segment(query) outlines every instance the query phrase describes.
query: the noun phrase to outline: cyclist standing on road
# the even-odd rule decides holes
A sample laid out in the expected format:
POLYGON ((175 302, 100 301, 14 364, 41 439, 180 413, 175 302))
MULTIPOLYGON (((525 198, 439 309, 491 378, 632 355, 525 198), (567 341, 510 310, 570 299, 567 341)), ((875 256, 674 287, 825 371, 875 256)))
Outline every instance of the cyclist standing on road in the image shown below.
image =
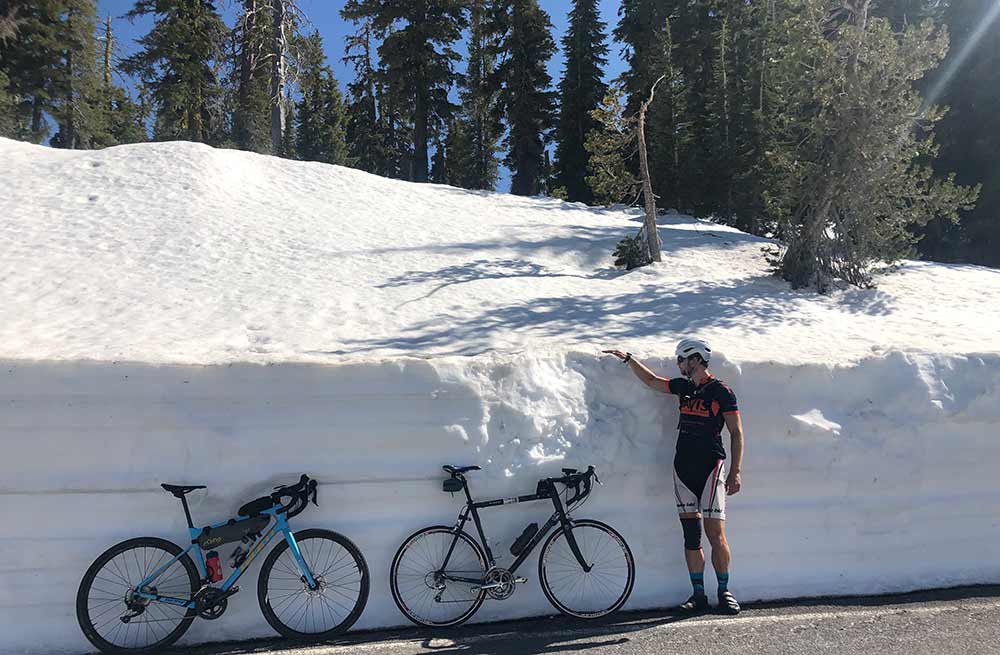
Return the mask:
POLYGON ((604 350, 622 360, 643 383, 656 391, 680 396, 679 432, 674 462, 674 489, 684 536, 685 554, 694 594, 678 608, 685 613, 701 612, 709 608, 704 583, 705 558, 701 545, 702 522, 712 549, 712 565, 717 574, 719 610, 729 614, 739 614, 740 606, 729 590, 730 549, 725 534, 725 496, 738 493, 741 487, 741 470, 743 451, 743 429, 735 395, 727 385, 707 371, 712 349, 700 339, 684 339, 676 347, 676 361, 682 377, 667 379, 656 375, 629 353, 618 350, 604 350), (724 474, 725 451, 721 434, 723 425, 729 430, 733 458, 728 473, 724 474))

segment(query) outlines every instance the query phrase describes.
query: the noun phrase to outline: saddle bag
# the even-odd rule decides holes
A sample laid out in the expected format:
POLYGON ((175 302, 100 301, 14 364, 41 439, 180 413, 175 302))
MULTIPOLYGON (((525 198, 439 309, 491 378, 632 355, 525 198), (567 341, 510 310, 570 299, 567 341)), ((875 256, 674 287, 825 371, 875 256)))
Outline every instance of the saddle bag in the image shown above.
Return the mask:
POLYGON ((463 492, 464 488, 464 484, 463 481, 457 478, 448 478, 443 481, 442 487, 444 492, 453 493, 463 492))

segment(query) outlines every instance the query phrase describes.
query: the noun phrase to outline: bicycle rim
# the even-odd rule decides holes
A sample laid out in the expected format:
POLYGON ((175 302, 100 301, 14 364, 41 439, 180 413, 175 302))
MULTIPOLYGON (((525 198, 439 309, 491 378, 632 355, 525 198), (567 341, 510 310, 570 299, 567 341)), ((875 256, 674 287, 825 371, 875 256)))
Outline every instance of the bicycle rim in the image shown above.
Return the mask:
MULTIPOLYGON (((77 617, 86 637, 103 652, 122 653, 150 651, 166 647, 181 636, 194 618, 194 610, 161 602, 140 600, 134 595, 139 583, 182 552, 178 546, 160 539, 144 538, 124 542, 106 551, 90 568, 85 575, 77 595, 77 617)), ((192 561, 186 555, 173 562, 145 587, 145 591, 184 600, 192 598, 198 587, 198 575, 192 561)))
POLYGON ((597 618, 611 613, 620 608, 630 595, 634 582, 634 561, 629 548, 622 537, 610 527, 596 521, 584 520, 573 523, 573 534, 585 561, 592 566, 591 572, 584 571, 571 549, 564 530, 560 529, 547 540, 539 559, 539 578, 546 597, 561 612, 579 618, 597 618))
POLYGON ((396 554, 391 571, 391 585, 393 596, 399 608, 409 620, 419 625, 440 627, 460 624, 472 616, 484 602, 485 592, 479 589, 486 572, 486 559, 478 545, 464 533, 456 533, 452 528, 438 527, 422 530, 407 539, 396 554), (455 546, 445 570, 444 561, 453 542, 455 546), (476 582, 462 582, 450 579, 449 576, 468 578, 476 582))

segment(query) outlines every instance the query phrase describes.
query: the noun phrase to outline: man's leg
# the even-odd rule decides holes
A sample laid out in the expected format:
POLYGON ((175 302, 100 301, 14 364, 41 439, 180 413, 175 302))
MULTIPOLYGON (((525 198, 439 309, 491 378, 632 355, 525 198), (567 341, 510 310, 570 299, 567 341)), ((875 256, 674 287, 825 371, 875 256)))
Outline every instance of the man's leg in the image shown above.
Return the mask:
POLYGON ((681 612, 688 613, 700 612, 708 609, 708 603, 704 588, 704 554, 701 546, 702 526, 699 508, 699 498, 683 480, 675 460, 674 477, 674 488, 678 511, 684 535, 685 557, 693 589, 693 595, 678 608, 681 612))
POLYGON ((704 578, 705 556, 700 544, 701 536, 701 514, 696 512, 681 512, 680 516, 684 537, 685 557, 693 589, 693 595, 685 602, 680 605, 679 610, 688 613, 701 612, 708 608, 707 597, 705 593, 704 578))
POLYGON ((725 533, 725 521, 720 519, 709 518, 705 517, 704 522, 705 534, 712 548, 711 556, 713 567, 717 573, 723 573, 728 574, 731 558, 731 553, 725 533))
POLYGON ((712 547, 712 562, 719 584, 718 597, 720 610, 727 613, 736 614, 741 610, 739 605, 728 589, 729 575, 729 570, 731 559, 731 553, 725 533, 725 519, 704 518, 705 533, 712 547))

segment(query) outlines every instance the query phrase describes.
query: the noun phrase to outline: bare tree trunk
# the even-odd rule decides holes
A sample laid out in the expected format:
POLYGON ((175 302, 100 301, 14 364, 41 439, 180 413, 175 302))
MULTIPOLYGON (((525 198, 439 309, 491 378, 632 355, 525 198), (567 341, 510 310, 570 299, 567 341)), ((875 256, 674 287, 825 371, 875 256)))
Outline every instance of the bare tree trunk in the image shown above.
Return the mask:
POLYGON ((641 104, 638 120, 638 144, 641 172, 643 179, 643 190, 645 209, 645 216, 644 225, 649 253, 653 262, 662 262, 661 246, 656 223, 656 208, 649 166, 645 132, 646 114, 655 97, 656 86, 666 77, 662 76, 652 85, 649 98, 641 104))
POLYGON ((722 79, 722 84, 724 143, 724 153, 726 160, 727 177, 726 184, 726 212, 731 216, 733 212, 733 159, 731 150, 729 89, 728 84, 727 48, 726 50, 729 15, 723 18, 720 42, 720 59, 722 79))
POLYGON ((76 130, 75 115, 77 107, 75 97, 74 70, 73 66, 74 58, 72 49, 69 49, 66 54, 66 64, 68 76, 65 113, 63 128, 63 133, 62 147, 69 149, 76 149, 76 130))
POLYGON ((281 150, 283 137, 285 130, 285 112, 283 111, 285 80, 285 67, 284 63, 285 43, 285 0, 272 0, 272 4, 274 27, 274 36, 272 50, 272 67, 270 84, 271 120, 271 136, 272 154, 278 154, 281 150))
POLYGON ((110 14, 106 17, 105 30, 105 45, 103 61, 104 89, 106 95, 109 111, 111 108, 112 66, 113 42, 113 36, 111 18, 110 14))

